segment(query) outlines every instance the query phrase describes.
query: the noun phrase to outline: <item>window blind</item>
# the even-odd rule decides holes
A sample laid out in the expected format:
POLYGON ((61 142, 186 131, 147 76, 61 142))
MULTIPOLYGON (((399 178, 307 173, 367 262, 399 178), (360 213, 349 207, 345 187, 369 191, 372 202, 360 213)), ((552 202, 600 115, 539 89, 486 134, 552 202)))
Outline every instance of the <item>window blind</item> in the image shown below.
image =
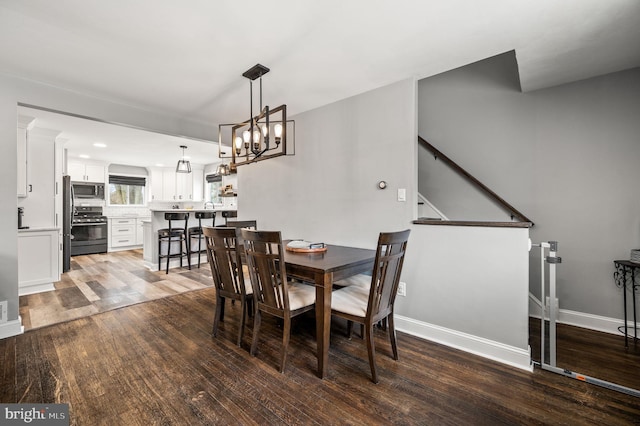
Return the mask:
POLYGON ((122 176, 118 175, 109 175, 109 183, 112 184, 128 185, 139 186, 146 186, 146 178, 144 177, 122 176))

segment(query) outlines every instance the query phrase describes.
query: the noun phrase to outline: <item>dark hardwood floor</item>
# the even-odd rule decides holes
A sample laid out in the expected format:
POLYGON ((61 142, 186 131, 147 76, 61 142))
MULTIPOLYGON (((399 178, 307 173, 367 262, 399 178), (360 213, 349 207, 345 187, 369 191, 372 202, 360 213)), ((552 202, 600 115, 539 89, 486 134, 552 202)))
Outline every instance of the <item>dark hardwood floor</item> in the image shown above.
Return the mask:
MULTIPOLYGON (((629 339, 629 347, 625 350, 624 341, 624 335, 615 335, 563 324, 557 324, 556 363, 557 367, 605 381, 631 388, 640 391, 640 339, 634 345, 633 338, 629 339)), ((530 341, 533 359, 539 362, 541 357, 540 350, 540 319, 530 319, 530 341)), ((545 360, 549 364, 548 322, 546 333, 547 340, 545 360)))
MULTIPOLYGON (((0 340, 0 402, 69 403, 72 425, 153 425, 274 424, 428 424, 461 425, 566 424, 621 425, 640 424, 640 399, 538 369, 531 373, 398 332, 399 361, 392 361, 386 333, 376 329, 377 360, 380 382, 377 386, 370 381, 366 347, 360 338, 346 339, 344 321, 333 321, 328 374, 324 380, 317 379, 313 315, 304 315, 293 325, 287 367, 283 375, 277 372, 282 332, 277 321, 264 317, 257 357, 248 355, 252 325, 247 328, 242 348, 236 347, 239 305, 226 304, 226 314, 216 339, 211 336, 216 290, 210 287, 118 308, 28 331, 21 335, 0 340)), ((639 364, 631 359, 622 357, 626 369, 639 369, 639 364)), ((593 352, 583 351, 579 358, 598 362, 593 352)), ((170 273, 166 280, 184 280, 184 272, 170 273)), ((612 351, 623 349, 617 340, 612 351)))

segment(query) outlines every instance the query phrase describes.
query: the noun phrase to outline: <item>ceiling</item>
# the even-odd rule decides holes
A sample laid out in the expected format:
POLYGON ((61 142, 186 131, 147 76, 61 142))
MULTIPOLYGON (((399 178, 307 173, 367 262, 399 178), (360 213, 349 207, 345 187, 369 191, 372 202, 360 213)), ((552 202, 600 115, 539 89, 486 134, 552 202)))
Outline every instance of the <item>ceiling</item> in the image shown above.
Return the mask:
POLYGON ((176 167, 177 161, 183 157, 182 145, 187 147, 184 151, 184 156, 194 165, 205 165, 219 162, 218 155, 218 143, 162 134, 141 129, 107 123, 91 119, 82 118, 20 106, 18 110, 19 115, 36 118, 35 127, 62 131, 58 138, 65 140, 64 147, 67 151, 68 158, 77 158, 116 164, 146 167, 176 167), (94 146, 100 144, 106 146, 94 146))
POLYGON ((640 2, 636 0, 519 0, 460 0, 438 1, 416 0, 282 0, 275 2, 211 0, 131 0, 119 3, 100 0, 67 0, 62 3, 49 0, 0 0, 0 72, 88 95, 211 125, 241 121, 249 116, 249 82, 240 74, 258 62, 272 69, 264 78, 264 103, 274 106, 287 103, 289 116, 407 78, 426 77, 515 49, 523 91, 530 91, 640 66, 640 2))

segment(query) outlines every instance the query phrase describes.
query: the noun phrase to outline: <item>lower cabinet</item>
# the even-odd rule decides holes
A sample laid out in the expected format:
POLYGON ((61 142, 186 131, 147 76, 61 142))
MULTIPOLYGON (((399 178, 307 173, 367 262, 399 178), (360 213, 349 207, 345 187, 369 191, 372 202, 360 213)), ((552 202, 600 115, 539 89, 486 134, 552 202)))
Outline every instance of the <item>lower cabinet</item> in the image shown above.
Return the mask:
POLYGON ((143 220, 149 220, 149 218, 141 217, 114 217, 109 219, 109 251, 115 251, 140 247, 144 244, 143 237, 143 228, 142 226, 143 220))
POLYGON ((124 247, 134 246, 137 244, 136 233, 137 226, 136 224, 137 218, 109 218, 110 225, 109 234, 109 249, 118 249, 124 247))
POLYGON ((18 267, 19 295, 23 295, 53 290, 55 289, 53 283, 60 280, 59 258, 60 254, 59 233, 59 229, 51 229, 49 230, 30 230, 20 231, 18 237, 18 267))

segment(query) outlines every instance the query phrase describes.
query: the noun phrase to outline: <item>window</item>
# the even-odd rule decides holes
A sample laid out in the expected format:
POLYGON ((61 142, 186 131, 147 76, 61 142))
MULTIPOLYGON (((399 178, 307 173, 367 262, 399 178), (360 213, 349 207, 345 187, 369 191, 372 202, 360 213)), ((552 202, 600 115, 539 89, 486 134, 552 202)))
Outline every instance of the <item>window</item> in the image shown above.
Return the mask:
POLYGON ((208 195, 208 200, 215 204, 221 204, 223 203, 222 199, 220 195, 222 187, 222 175, 212 174, 214 175, 207 175, 206 180, 207 184, 206 191, 208 195))
POLYGON ((114 175, 109 175, 109 205, 144 205, 145 195, 146 178, 142 177, 138 177, 114 175))

